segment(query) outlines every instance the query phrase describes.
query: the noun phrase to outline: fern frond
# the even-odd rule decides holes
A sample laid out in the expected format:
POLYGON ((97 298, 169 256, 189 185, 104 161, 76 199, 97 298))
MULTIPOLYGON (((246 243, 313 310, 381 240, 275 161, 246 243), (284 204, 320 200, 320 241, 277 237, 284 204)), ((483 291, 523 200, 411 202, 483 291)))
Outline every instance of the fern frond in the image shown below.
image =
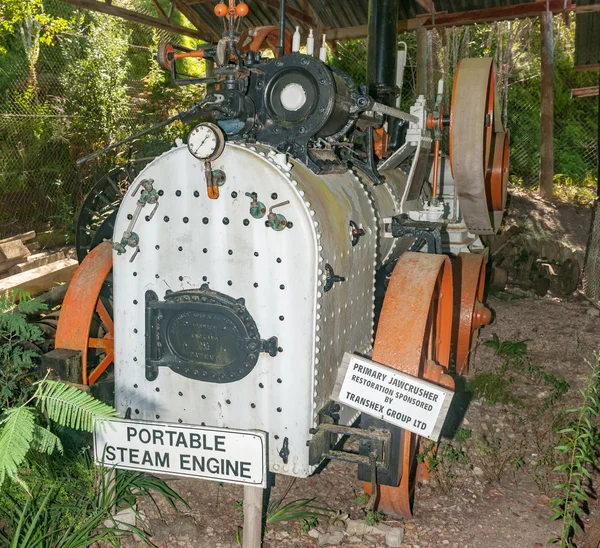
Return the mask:
POLYGON ((92 431, 94 419, 116 417, 116 410, 110 406, 103 403, 75 387, 56 381, 46 380, 40 386, 37 397, 42 413, 46 413, 48 417, 59 425, 90 432, 92 431))
POLYGON ((31 410, 26 407, 18 407, 6 411, 1 424, 2 429, 0 433, 0 487, 3 483, 7 475, 12 479, 18 481, 23 485, 18 479, 18 468, 23 463, 32 443, 34 435, 35 417, 31 410))
POLYGON ((63 447, 60 438, 48 429, 36 424, 34 426, 32 447, 38 451, 49 455, 57 451, 62 454, 63 452, 63 447))

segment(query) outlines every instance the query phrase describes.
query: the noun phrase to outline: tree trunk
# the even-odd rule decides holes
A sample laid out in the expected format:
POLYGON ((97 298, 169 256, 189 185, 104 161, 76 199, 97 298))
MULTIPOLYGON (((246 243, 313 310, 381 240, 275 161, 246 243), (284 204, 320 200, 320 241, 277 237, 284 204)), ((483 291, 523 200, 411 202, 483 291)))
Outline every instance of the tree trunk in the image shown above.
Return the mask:
POLYGON ((553 192, 554 159, 553 140, 554 106, 554 66, 553 55, 554 51, 553 30, 553 16, 551 12, 547 11, 540 15, 541 33, 541 102, 540 125, 540 177, 539 181, 540 191, 540 196, 545 199, 551 199, 553 192))

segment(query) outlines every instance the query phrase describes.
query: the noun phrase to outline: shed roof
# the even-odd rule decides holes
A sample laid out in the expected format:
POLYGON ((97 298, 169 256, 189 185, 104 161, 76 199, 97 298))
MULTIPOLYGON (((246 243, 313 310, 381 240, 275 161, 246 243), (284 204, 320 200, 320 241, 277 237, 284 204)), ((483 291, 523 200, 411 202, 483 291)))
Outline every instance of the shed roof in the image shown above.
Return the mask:
MULTIPOLYGON (((548 8, 555 12, 566 11, 573 8, 570 0, 483 0, 401 0, 399 11, 399 30, 415 30, 420 23, 428 27, 435 27, 485 22, 537 15, 548 8)), ((298 25, 305 30, 312 28, 326 31, 329 38, 337 40, 348 38, 357 38, 366 36, 366 27, 368 19, 368 0, 287 0, 287 26, 291 29, 298 25)), ((278 25, 279 0, 245 0, 249 6, 249 14, 242 23, 243 27, 278 25)), ((216 1, 204 0, 178 0, 187 4, 215 34, 220 35, 223 24, 213 15, 213 8, 216 1)))

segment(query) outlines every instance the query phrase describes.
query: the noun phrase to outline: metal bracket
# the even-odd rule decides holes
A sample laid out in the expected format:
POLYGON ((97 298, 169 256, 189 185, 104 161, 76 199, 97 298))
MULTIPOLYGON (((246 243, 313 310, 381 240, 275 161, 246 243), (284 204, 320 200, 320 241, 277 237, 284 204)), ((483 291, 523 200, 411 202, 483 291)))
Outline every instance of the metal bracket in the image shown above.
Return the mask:
POLYGON ((374 462, 376 468, 388 469, 390 463, 389 458, 391 451, 391 434, 389 430, 374 428, 369 429, 357 428, 337 424, 339 420, 340 404, 331 401, 319 411, 319 428, 309 430, 313 437, 307 444, 309 448, 309 463, 316 466, 325 458, 338 460, 371 466, 374 462), (361 440, 361 448, 369 446, 369 454, 355 453, 338 449, 339 441, 345 437, 354 437, 361 440))
POLYGON ((392 237, 414 237, 417 239, 409 251, 416 251, 422 246, 423 240, 427 243, 428 249, 428 253, 434 254, 438 254, 442 253, 441 231, 442 224, 411 220, 407 215, 403 215, 392 217, 391 222, 391 233, 392 237))

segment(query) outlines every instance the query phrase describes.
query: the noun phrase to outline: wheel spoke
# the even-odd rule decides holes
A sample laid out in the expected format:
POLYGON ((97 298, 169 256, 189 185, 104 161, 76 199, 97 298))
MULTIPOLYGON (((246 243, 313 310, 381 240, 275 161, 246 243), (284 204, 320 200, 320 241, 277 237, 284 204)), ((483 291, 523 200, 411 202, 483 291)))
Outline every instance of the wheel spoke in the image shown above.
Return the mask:
POLYGON ((105 357, 97 367, 92 372, 89 377, 89 385, 94 384, 106 369, 113 363, 114 359, 114 352, 110 351, 105 357))
POLYGON ((99 298, 97 303, 96 310, 99 316, 107 331, 112 335, 114 335, 114 325, 113 321, 104 304, 100 298, 99 298))
POLYGON ((108 352, 114 350, 114 342, 111 336, 106 338, 89 338, 88 345, 89 348, 102 349, 108 352))

